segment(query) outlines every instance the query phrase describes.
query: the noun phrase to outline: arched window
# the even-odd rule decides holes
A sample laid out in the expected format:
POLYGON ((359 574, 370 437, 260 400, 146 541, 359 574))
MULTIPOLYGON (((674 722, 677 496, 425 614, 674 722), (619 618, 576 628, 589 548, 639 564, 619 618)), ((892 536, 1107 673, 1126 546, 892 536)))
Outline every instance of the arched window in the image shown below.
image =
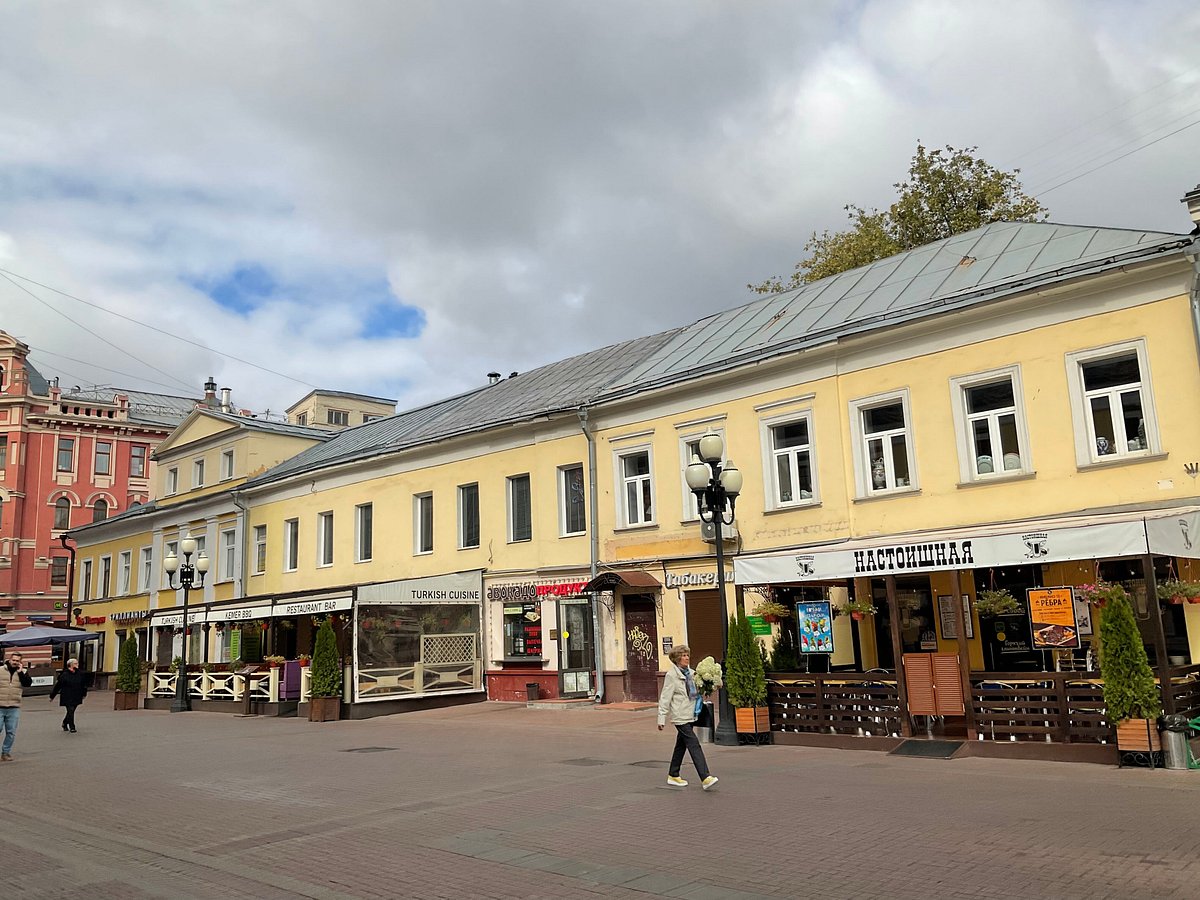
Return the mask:
POLYGON ((70 528, 70 502, 68 498, 64 497, 60 497, 55 503, 54 520, 54 530, 64 530, 70 528))
POLYGON ((93 509, 93 522, 97 522, 105 520, 108 516, 108 505, 107 501, 101 498, 96 500, 93 509))

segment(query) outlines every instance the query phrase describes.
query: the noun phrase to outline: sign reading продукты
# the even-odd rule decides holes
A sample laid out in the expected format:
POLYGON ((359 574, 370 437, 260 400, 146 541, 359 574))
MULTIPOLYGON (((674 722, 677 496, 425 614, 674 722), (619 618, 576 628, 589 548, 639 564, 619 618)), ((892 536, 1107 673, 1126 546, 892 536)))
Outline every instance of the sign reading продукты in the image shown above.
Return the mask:
POLYGON ((806 653, 834 653, 831 603, 827 601, 804 601, 796 603, 796 612, 800 651, 806 653))
POLYGON ((1080 647, 1079 627, 1077 622, 1072 587, 1058 587, 1027 590, 1034 649, 1075 649, 1080 647))

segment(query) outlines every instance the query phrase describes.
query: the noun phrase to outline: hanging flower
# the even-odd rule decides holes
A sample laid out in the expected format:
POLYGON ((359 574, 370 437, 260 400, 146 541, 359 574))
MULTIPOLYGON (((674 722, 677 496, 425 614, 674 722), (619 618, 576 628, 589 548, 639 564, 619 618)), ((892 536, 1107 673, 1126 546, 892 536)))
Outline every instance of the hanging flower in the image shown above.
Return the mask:
POLYGON ((1097 582, 1075 586, 1073 590, 1075 595, 1098 607, 1102 607, 1112 599, 1129 596, 1121 585, 1097 580, 1097 582))
POLYGON ((1020 608, 1020 603, 1014 595, 1006 589, 984 589, 977 592, 974 606, 976 613, 982 617, 992 617, 1017 612, 1020 608))
POLYGON ((1170 579, 1156 585, 1156 592, 1159 600, 1176 604, 1200 602, 1200 584, 1174 579, 1170 579))
POLYGON ((761 617, 768 622, 776 622, 783 618, 789 617, 791 613, 787 607, 780 603, 767 599, 759 603, 754 609, 752 614, 761 617))

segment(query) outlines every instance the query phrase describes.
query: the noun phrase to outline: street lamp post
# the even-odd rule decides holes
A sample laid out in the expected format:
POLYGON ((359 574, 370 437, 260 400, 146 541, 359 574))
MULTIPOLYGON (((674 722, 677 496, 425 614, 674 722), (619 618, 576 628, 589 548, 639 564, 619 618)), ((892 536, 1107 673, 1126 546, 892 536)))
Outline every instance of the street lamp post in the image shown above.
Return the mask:
MULTIPOLYGON (((724 568, 723 527, 734 523, 734 508, 744 480, 740 472, 729 459, 722 466, 723 444, 721 436, 710 430, 699 441, 699 455, 694 455, 685 472, 687 484, 695 495, 701 521, 714 525, 716 553, 717 585, 720 601, 721 613, 723 668, 727 658, 729 635, 724 568)), ((724 686, 719 689, 719 720, 715 732, 716 743, 723 745, 737 745, 737 737, 733 712, 727 690, 724 686)))
POLYGON ((188 686, 188 602, 190 590, 194 587, 202 587, 205 573, 209 570, 209 558, 202 552, 193 566, 191 559, 197 548, 197 542, 190 534, 180 542, 180 549, 183 555, 182 565, 175 553, 169 554, 164 561, 164 568, 168 574, 169 584, 172 590, 183 589, 183 599, 182 644, 180 662, 176 675, 176 695, 171 707, 170 712, 191 711, 191 702, 188 686), (176 582, 176 573, 178 577, 178 586, 176 582))

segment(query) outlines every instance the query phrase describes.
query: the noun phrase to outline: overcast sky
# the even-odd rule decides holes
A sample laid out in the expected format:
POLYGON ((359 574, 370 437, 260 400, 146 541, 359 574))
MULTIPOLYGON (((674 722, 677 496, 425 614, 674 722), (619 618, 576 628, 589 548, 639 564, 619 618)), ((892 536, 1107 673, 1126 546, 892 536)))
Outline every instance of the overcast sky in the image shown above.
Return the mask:
POLYGON ((395 398, 402 409, 481 384, 489 371, 521 371, 613 342, 674 327, 752 299, 745 283, 791 271, 812 231, 842 227, 845 204, 888 206, 917 146, 972 146, 998 168, 1021 168, 1023 186, 1050 207, 1052 221, 1186 232, 1192 225, 1179 199, 1200 177, 1200 7, 1194 0, 1143 2, 603 2, 49 3, 8 1, 0 12, 0 268, 74 296, 0 277, 0 327, 33 345, 35 365, 65 385, 109 384, 180 394, 196 392, 211 373, 241 407, 279 412, 316 386, 395 398))

